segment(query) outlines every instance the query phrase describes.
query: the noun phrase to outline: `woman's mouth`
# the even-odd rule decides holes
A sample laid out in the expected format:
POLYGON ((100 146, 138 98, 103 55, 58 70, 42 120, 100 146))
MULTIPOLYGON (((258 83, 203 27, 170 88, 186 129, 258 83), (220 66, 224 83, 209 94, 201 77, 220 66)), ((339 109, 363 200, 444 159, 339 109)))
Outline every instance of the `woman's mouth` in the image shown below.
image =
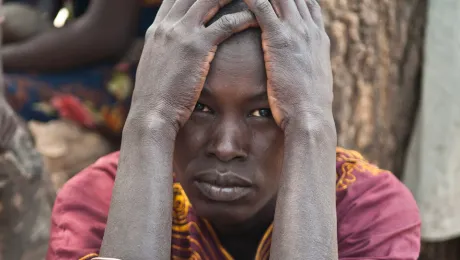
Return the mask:
POLYGON ((252 190, 252 183, 248 180, 233 173, 224 173, 208 172, 206 173, 198 174, 194 182, 194 184, 202 194, 209 199, 214 201, 221 202, 228 202, 235 201, 244 197, 249 194, 252 190))

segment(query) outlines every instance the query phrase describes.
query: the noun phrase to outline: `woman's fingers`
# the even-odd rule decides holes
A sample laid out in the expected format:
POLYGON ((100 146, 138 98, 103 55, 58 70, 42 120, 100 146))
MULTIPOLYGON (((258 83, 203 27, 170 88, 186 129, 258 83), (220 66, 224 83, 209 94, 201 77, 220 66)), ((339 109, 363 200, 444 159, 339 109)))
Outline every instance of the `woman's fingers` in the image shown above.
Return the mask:
POLYGON ((297 19, 301 16, 300 15, 295 2, 294 0, 272 0, 271 2, 273 6, 279 17, 283 19, 284 20, 293 19, 297 19))
POLYGON ((205 24, 214 17, 215 14, 224 6, 231 2, 233 0, 197 0, 190 8, 190 9, 184 17, 184 22, 187 23, 191 22, 197 24, 197 23, 201 25, 205 24))
POLYGON ((324 28, 324 22, 322 17, 321 8, 318 2, 318 0, 305 0, 309 10, 310 16, 311 14, 312 19, 317 26, 321 28, 324 28))
POLYGON ((297 8, 299 11, 300 16, 305 20, 311 19, 311 18, 306 1, 308 0, 295 0, 295 1, 297 8))
POLYGON ((262 30, 271 30, 277 27, 278 26, 280 21, 272 5, 269 0, 244 0, 248 6, 251 12, 253 12, 262 30))
POLYGON ((170 11, 166 17, 168 20, 173 21, 178 21, 183 18, 185 14, 189 11, 190 7, 197 1, 195 0, 175 0, 175 2, 170 11))
POLYGON ((239 12, 225 15, 220 18, 205 29, 208 38, 214 45, 218 45, 228 38, 232 35, 239 32, 251 27, 257 27, 258 25, 257 21, 254 16, 249 10, 239 12))
POLYGON ((160 22, 164 19, 171 9, 175 1, 176 0, 164 0, 160 6, 160 7, 154 21, 154 23, 156 23, 160 22))

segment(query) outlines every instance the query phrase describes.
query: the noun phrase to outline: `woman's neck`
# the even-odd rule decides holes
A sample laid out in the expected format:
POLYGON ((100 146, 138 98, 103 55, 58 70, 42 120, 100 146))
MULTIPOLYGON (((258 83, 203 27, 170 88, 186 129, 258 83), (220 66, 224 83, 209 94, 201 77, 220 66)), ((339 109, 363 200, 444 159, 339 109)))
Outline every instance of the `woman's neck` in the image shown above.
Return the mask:
POLYGON ((234 259, 243 260, 251 260, 255 259, 256 253, 260 243, 264 235, 270 224, 269 225, 255 229, 255 228, 244 233, 236 234, 222 234, 218 233, 218 236, 222 245, 227 251, 234 259))
POLYGON ((234 259, 249 259, 253 260, 255 257, 257 249, 263 237, 272 223, 273 222, 276 199, 274 199, 269 203, 251 219, 243 223, 232 225, 213 225, 214 229, 215 229, 221 243, 228 252, 232 255, 234 259))

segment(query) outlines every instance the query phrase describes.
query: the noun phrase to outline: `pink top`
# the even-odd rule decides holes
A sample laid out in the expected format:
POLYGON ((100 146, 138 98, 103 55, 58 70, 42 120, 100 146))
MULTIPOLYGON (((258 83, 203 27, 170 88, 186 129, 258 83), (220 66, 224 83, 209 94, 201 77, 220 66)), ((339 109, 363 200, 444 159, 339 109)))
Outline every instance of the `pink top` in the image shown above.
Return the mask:
MULTIPOLYGON (((397 260, 414 260, 418 258, 420 247, 420 220, 417 206, 410 192, 390 172, 382 170, 364 160, 359 153, 337 148, 337 210, 339 259, 344 260, 386 259, 397 260)), ((52 214, 52 226, 49 248, 47 260, 62 260, 91 259, 97 256, 103 238, 119 156, 118 152, 104 157, 71 179, 58 194, 52 214)), ((180 185, 174 183, 174 200, 172 240, 172 258, 177 259, 232 259, 228 252, 223 248, 209 223, 198 218, 180 185)), ((272 226, 270 227, 261 242, 255 259, 268 259, 270 246, 272 226)))

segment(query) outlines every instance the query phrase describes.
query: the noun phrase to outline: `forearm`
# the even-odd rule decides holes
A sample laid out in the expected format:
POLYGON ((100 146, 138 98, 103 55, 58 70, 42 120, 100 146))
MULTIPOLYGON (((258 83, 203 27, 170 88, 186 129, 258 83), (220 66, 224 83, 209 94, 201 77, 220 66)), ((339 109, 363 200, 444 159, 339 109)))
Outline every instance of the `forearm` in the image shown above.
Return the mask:
POLYGON ((57 70, 61 70, 80 66, 95 62, 117 58, 123 55, 123 50, 127 48, 134 36, 133 24, 129 23, 121 28, 115 29, 117 25, 108 23, 102 18, 96 20, 85 17, 83 17, 68 26, 61 29, 54 29, 43 33, 26 41, 5 46, 1 52, 6 70, 38 70, 42 71, 57 70))
POLYGON ((114 58, 121 57, 124 51, 134 38, 135 30, 138 20, 138 13, 140 5, 137 1, 115 0, 100 0, 96 1, 90 1, 90 4, 84 15, 80 17, 72 23, 61 29, 55 29, 39 35, 25 42, 9 46, 3 49, 1 53, 3 57, 4 65, 6 70, 37 70, 41 71, 54 70, 62 70, 114 58))
POLYGON ((4 66, 6 70, 38 70, 42 71, 59 70, 80 66, 93 62, 113 57, 115 51, 108 46, 104 46, 104 40, 99 37, 96 32, 80 32, 67 28, 55 29, 42 34, 23 42, 5 46, 1 51, 4 62, 4 66))
POLYGON ((337 235, 335 189, 335 160, 336 135, 332 120, 325 123, 321 122, 314 126, 310 123, 309 127, 297 126, 286 129, 285 146, 285 155, 283 163, 283 169, 277 201, 271 250, 271 259, 305 259, 326 260, 337 259, 337 235))
POLYGON ((111 257, 127 260, 170 259, 173 191, 172 193, 172 164, 174 144, 174 136, 171 131, 162 129, 162 127, 153 127, 148 130, 138 130, 139 126, 132 126, 132 122, 127 124, 124 131, 119 165, 106 229, 100 255, 104 257, 111 257))

